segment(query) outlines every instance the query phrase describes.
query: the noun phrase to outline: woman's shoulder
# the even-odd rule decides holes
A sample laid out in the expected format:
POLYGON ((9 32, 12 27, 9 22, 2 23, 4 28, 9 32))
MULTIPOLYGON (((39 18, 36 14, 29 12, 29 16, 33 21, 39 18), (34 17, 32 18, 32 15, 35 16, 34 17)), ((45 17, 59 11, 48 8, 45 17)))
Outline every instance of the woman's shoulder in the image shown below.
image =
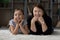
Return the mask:
POLYGON ((44 18, 45 22, 48 24, 52 24, 52 20, 51 17, 47 16, 45 17, 44 18))
POLYGON ((44 19, 48 21, 50 20, 51 22, 52 20, 50 16, 45 16, 44 19))

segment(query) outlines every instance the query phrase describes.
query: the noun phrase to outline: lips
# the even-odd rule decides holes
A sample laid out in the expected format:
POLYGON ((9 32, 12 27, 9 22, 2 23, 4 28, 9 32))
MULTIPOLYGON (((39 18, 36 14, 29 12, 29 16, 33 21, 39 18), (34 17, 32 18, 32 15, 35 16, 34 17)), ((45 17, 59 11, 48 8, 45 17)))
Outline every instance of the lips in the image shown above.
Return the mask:
POLYGON ((38 15, 35 14, 36 17, 40 17, 39 13, 38 15))

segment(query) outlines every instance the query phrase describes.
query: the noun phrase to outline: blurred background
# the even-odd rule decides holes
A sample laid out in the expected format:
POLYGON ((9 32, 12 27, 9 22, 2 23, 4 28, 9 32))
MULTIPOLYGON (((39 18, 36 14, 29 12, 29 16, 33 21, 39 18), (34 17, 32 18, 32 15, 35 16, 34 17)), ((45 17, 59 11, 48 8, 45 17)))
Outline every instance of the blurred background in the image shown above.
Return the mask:
POLYGON ((52 18, 52 22, 54 23, 52 23, 54 27, 59 28, 60 28, 60 0, 0 0, 0 27, 7 27, 8 24, 10 19, 13 18, 13 12, 15 8, 19 8, 24 9, 24 14, 26 19, 27 17, 27 15, 31 15, 31 12, 34 4, 39 3, 41 3, 42 4, 44 8, 47 13, 47 15, 51 17, 52 18))

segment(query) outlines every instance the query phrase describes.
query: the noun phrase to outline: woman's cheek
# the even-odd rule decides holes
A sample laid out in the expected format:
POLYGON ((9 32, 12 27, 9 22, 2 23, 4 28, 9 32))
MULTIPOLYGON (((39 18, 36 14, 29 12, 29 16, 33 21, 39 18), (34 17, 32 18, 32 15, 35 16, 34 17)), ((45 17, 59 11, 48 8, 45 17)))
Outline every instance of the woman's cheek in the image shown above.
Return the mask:
POLYGON ((43 16, 43 13, 40 13, 39 16, 43 16))
POLYGON ((35 13, 32 15, 37 16, 37 14, 35 13))

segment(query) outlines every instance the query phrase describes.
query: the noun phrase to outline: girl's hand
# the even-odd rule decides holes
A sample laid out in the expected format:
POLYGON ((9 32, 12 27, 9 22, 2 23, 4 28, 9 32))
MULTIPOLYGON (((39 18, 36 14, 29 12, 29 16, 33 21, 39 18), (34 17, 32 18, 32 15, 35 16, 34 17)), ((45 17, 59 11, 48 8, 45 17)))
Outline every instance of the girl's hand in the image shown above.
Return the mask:
POLYGON ((22 26, 23 20, 19 23, 19 26, 22 26))
POLYGON ((17 19, 17 23, 20 23, 21 20, 18 18, 17 19))
POLYGON ((19 23, 17 19, 14 20, 14 21, 17 25, 19 23))

